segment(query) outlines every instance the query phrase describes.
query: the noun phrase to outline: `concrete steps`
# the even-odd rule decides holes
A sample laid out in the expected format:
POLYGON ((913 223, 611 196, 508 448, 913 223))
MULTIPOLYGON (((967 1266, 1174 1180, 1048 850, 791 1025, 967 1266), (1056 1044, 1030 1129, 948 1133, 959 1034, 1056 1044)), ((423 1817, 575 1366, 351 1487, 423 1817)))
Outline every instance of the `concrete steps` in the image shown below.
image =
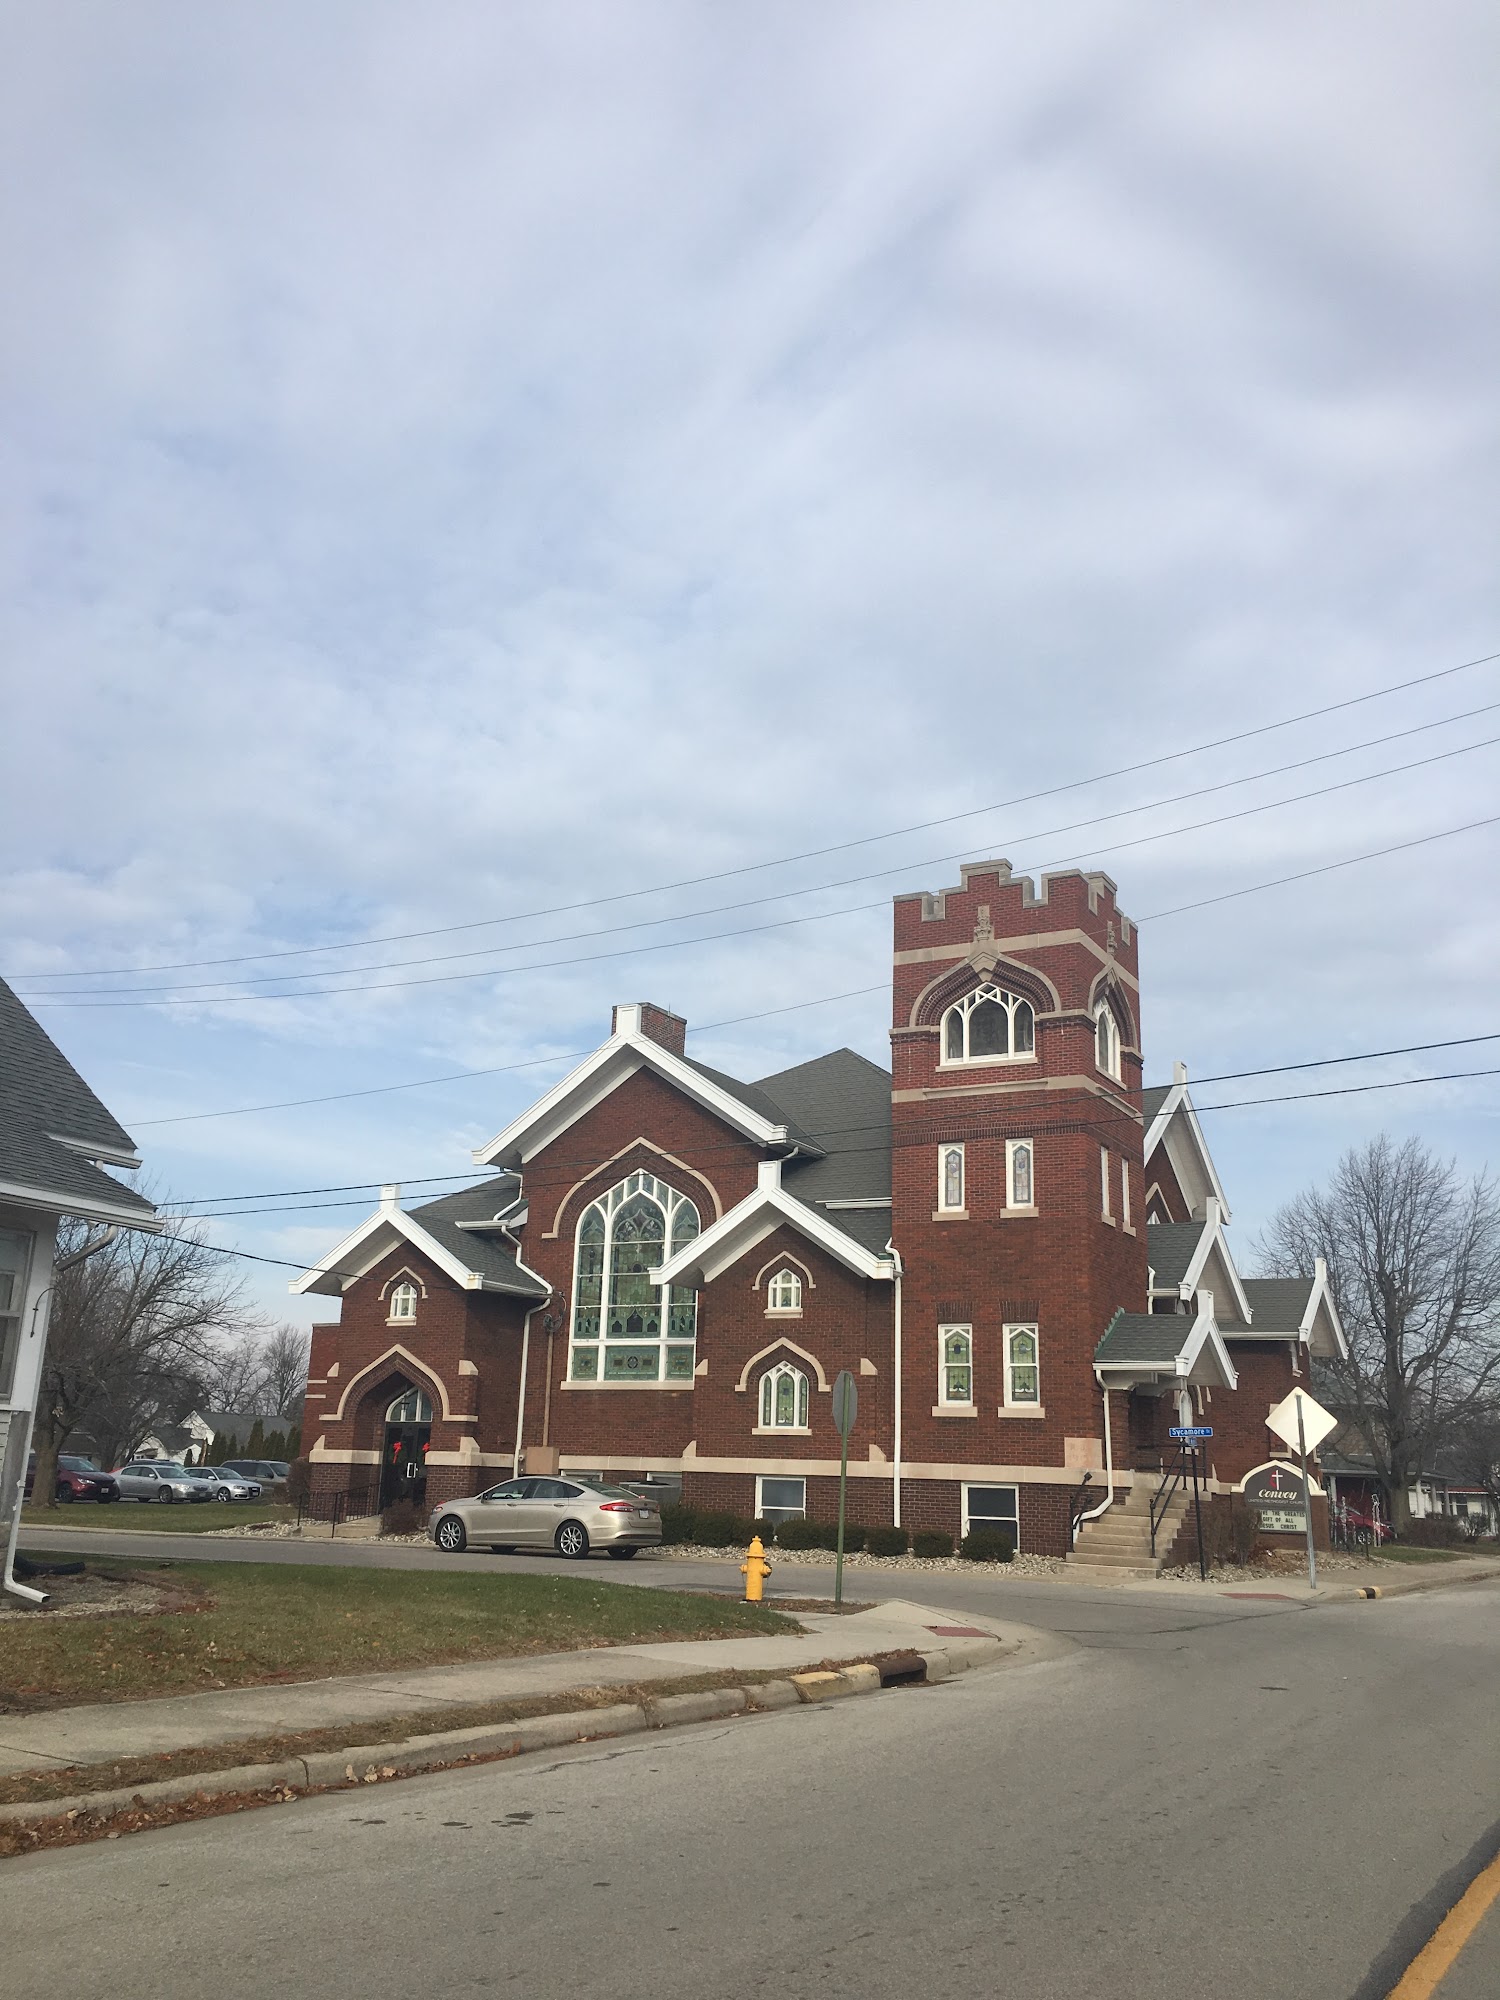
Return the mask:
POLYGON ((1150 1509, 1156 1493, 1155 1480, 1144 1480, 1132 1489, 1127 1499, 1094 1521, 1082 1525, 1077 1544, 1067 1558, 1070 1565, 1126 1580, 1133 1577, 1151 1578, 1157 1575, 1185 1517, 1189 1499, 1187 1492, 1176 1493, 1157 1526, 1157 1557, 1151 1555, 1150 1509))

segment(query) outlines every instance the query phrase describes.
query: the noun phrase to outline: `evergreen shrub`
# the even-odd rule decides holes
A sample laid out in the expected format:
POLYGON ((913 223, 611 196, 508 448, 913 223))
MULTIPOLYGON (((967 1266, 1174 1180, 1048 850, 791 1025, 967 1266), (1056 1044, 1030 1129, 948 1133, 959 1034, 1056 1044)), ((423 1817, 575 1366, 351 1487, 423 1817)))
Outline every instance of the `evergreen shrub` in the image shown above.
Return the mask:
POLYGON ((1008 1532, 995 1529, 971 1528, 960 1543, 960 1555, 967 1560, 976 1561, 1008 1563, 1013 1559, 1015 1552, 1014 1541, 1008 1532))
POLYGON ((929 1559, 951 1557, 953 1553, 953 1537, 944 1531, 930 1530, 920 1530, 912 1537, 912 1553, 916 1556, 929 1559))
POLYGON ((887 1525, 868 1529, 865 1536, 865 1548, 868 1553, 879 1556, 893 1556, 904 1555, 908 1552, 909 1538, 907 1530, 903 1527, 887 1525))

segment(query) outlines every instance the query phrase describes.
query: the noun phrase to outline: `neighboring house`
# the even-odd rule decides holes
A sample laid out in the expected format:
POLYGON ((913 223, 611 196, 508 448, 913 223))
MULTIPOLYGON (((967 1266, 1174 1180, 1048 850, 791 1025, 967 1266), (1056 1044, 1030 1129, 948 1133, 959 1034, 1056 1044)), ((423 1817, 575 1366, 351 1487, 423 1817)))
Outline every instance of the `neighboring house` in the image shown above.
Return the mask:
POLYGON ((143 1439, 133 1457, 168 1458, 184 1464, 201 1464, 215 1437, 220 1436, 233 1440, 237 1448, 235 1455, 245 1455, 252 1430, 259 1422, 266 1437, 278 1431, 284 1435, 296 1426, 297 1419, 257 1412, 199 1411, 195 1409, 184 1416, 179 1424, 162 1424, 143 1439))
POLYGON ((45 1347, 58 1220, 76 1215, 112 1234, 120 1227, 157 1228, 153 1204, 103 1171, 98 1162, 129 1168, 140 1165, 131 1140, 4 981, 0 979, 0 1540, 4 1547, 3 1588, 36 1600, 40 1595, 13 1580, 15 1536, 45 1347))
POLYGON ((404 1492, 429 1503, 480 1490, 513 1468, 680 1482, 686 1500, 751 1516, 833 1515, 840 1455, 830 1395, 840 1369, 856 1377, 860 1406, 849 1452, 851 1518, 949 1531, 1001 1526, 1028 1552, 1067 1553, 1081 1507, 1106 1508, 1144 1476, 1154 1485, 1170 1425, 1186 1415, 1216 1428, 1205 1467, 1212 1493, 1226 1495, 1277 1451, 1264 1420, 1320 1351, 1340 1351, 1342 1338, 1323 1275, 1258 1290, 1237 1276, 1222 1233, 1229 1211, 1187 1095, 1185 1075, 1142 1098, 1136 931, 1107 876, 1070 870, 1033 883, 991 860, 964 866, 957 889, 895 898, 890 1072, 845 1048, 747 1084, 688 1057, 683 1019, 649 1002, 616 1007, 609 1039, 473 1157, 493 1177, 408 1212, 392 1186, 375 1212, 291 1287, 341 1299, 340 1321, 314 1328, 303 1429, 315 1487, 374 1504, 404 1492))

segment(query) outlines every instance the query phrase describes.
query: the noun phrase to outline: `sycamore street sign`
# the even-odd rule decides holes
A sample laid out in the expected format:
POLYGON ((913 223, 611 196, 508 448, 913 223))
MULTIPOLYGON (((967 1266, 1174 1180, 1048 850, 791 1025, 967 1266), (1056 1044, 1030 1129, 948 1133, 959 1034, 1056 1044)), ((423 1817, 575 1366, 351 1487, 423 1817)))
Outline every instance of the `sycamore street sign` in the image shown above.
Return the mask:
POLYGON ((1214 1435, 1213 1426, 1172 1426, 1169 1435, 1174 1439, 1189 1442, 1197 1442, 1209 1439, 1214 1435))

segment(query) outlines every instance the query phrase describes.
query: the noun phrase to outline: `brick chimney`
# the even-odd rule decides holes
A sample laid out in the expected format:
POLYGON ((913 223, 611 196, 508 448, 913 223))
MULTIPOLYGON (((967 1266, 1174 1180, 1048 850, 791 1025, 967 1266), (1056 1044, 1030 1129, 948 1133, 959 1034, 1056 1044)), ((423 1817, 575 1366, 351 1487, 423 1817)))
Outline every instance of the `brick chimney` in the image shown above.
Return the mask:
POLYGON ((616 1004, 612 1014, 612 1034, 635 1033, 653 1041, 679 1057, 685 1054, 686 1020, 653 1002, 616 1004))

